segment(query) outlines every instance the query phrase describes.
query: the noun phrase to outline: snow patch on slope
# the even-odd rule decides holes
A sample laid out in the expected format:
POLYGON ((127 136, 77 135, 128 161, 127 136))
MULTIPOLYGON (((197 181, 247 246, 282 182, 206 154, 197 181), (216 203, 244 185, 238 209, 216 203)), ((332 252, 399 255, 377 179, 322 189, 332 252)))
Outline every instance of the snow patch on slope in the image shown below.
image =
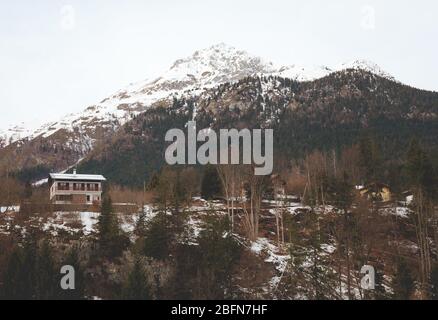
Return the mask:
POLYGON ((305 67, 296 65, 293 65, 280 68, 276 75, 284 78, 288 78, 299 82, 310 81, 325 77, 326 76, 333 72, 333 70, 327 67, 322 66, 318 67, 305 67))
POLYGON ((0 130, 0 148, 4 147, 15 142, 25 138, 29 136, 34 132, 37 125, 30 123, 21 122, 20 124, 14 125, 5 125, 6 129, 0 130))

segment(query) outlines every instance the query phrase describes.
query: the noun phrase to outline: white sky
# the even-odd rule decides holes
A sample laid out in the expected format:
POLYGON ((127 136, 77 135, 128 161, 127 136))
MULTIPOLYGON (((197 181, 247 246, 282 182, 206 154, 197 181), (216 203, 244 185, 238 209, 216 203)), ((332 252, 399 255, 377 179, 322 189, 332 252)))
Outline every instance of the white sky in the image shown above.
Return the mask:
POLYGON ((342 0, 320 1, 240 0, 172 0, 147 1, 121 0, 73 0, 69 1, 41 0, 37 1, 25 0, 10 1, 0 0, 0 130, 14 123, 27 122, 38 123, 55 120, 67 113, 77 112, 101 100, 129 83, 155 76, 168 68, 176 59, 191 55, 194 51, 222 42, 262 57, 277 64, 324 65, 332 66, 357 59, 367 59, 375 62, 402 82, 425 89, 438 90, 438 2, 430 0, 375 0, 362 1, 342 0))

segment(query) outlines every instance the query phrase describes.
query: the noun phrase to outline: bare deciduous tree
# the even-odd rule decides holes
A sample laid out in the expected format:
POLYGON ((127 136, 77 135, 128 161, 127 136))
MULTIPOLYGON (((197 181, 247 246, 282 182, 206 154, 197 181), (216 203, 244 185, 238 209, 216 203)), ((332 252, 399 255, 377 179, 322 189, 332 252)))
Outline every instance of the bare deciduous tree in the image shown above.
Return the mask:
POLYGON ((248 234, 248 238, 253 241, 258 238, 259 224, 259 219, 261 207, 262 197, 265 185, 266 176, 258 176, 254 174, 254 165, 245 167, 245 181, 247 185, 248 189, 249 196, 247 200, 244 204, 243 210, 245 215, 244 218, 244 225, 246 230, 248 234))

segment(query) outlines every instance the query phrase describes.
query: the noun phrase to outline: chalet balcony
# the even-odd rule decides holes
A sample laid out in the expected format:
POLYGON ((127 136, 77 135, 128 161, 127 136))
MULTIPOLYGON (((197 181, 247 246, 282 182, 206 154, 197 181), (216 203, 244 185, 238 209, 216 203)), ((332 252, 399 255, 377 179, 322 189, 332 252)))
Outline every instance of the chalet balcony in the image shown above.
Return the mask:
POLYGON ((70 186, 72 185, 68 186, 56 186, 55 189, 56 192, 60 191, 64 191, 91 192, 98 192, 102 191, 102 188, 98 186, 91 185, 87 185, 83 186, 84 185, 70 186))

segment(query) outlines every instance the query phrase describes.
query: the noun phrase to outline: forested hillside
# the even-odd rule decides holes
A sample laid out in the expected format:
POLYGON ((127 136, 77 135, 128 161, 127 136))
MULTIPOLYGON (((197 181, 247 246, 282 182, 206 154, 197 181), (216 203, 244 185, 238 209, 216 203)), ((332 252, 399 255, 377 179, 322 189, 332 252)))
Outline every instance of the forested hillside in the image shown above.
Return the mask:
POLYGON ((391 179, 391 171, 398 169, 401 163, 400 158, 406 154, 410 142, 414 137, 427 147, 432 159, 437 159, 438 109, 438 93, 415 89, 365 71, 351 69, 346 71, 335 73, 318 80, 302 83, 279 77, 255 77, 245 79, 233 84, 228 83, 207 91, 190 99, 174 99, 173 103, 149 110, 127 123, 116 135, 99 146, 80 165, 81 170, 103 173, 112 180, 123 185, 140 186, 149 181, 152 175, 164 164, 165 132, 172 128, 182 128, 195 115, 198 129, 209 127, 214 129, 225 128, 274 128, 274 160, 277 164, 286 160, 298 160, 315 150, 330 152, 340 155, 342 151, 365 140, 372 140, 379 148, 387 177, 379 177, 383 180, 391 179))

